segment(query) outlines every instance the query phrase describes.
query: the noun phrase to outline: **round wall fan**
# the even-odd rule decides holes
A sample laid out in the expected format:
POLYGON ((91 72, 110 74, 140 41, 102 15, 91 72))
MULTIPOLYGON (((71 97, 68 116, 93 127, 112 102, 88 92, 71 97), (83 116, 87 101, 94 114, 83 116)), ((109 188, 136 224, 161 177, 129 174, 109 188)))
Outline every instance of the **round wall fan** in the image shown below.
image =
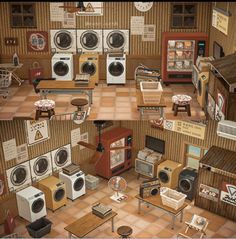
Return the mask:
POLYGON ((127 196, 120 192, 124 192, 125 191, 127 187, 127 183, 125 179, 123 177, 119 176, 115 176, 111 178, 110 178, 108 182, 108 187, 114 191, 115 191, 114 196, 113 194, 110 198, 115 201, 117 202, 121 202, 123 200, 127 198, 127 196))
MULTIPOLYGON (((98 130, 99 135, 99 139, 98 144, 97 146, 89 143, 87 143, 83 141, 79 141, 78 144, 83 146, 91 150, 94 150, 95 152, 91 158, 89 162, 90 163, 94 163, 96 164, 101 158, 105 149, 101 142, 101 131, 102 129, 106 123, 106 121, 96 120, 94 123, 98 130)), ((121 146, 117 147, 113 147, 108 150, 110 150, 131 149, 131 146, 121 146)))

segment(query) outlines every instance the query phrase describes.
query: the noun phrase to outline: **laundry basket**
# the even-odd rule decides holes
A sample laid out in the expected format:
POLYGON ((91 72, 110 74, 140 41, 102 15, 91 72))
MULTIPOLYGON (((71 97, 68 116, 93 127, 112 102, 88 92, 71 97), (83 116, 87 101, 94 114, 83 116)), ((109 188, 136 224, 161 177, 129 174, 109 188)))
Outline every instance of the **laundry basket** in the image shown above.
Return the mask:
POLYGON ((3 98, 7 98, 7 97, 9 93, 9 89, 8 89, 11 84, 12 80, 12 73, 9 71, 4 69, 0 69, 0 95, 4 96, 3 97, 3 98))

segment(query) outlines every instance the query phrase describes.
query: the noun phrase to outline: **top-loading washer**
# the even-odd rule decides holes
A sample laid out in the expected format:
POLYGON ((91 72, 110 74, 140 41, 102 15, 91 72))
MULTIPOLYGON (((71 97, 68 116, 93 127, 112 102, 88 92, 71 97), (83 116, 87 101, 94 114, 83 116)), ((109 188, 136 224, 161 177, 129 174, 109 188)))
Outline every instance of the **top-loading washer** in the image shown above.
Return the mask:
POLYGON ((52 174, 51 157, 51 153, 49 152, 47 153, 39 156, 35 158, 30 160, 31 177, 33 182, 37 181, 46 177, 52 174))
POLYGON ((59 53, 57 52, 64 53, 76 53, 76 30, 74 29, 52 29, 54 30, 50 30, 51 44, 51 51, 54 53, 59 53))
POLYGON ((122 51, 127 54, 129 53, 129 30, 127 29, 119 30, 121 29, 104 29, 103 32, 103 44, 104 52, 117 51, 122 51))
POLYGON ((63 167, 67 166, 67 165, 71 164, 71 145, 70 144, 60 147, 59 148, 52 151, 51 150, 52 162, 52 167, 53 171, 61 171, 63 167))
POLYGON ((31 178, 29 161, 22 163, 15 166, 7 170, 6 169, 8 183, 9 191, 16 191, 21 189, 29 185, 31 185, 31 178))
POLYGON ((101 29, 91 29, 87 30, 77 30, 77 52, 80 53, 92 53, 90 52, 97 53, 103 53, 103 33, 101 29))
POLYGON ((30 222, 32 222, 42 217, 46 216, 47 212, 46 211, 45 197, 44 193, 40 190, 32 186, 28 187, 16 193, 17 204, 19 216, 29 221, 30 222))
POLYGON ((74 77, 73 54, 69 53, 55 53, 52 57, 52 78, 56 78, 56 80, 73 80, 74 77))

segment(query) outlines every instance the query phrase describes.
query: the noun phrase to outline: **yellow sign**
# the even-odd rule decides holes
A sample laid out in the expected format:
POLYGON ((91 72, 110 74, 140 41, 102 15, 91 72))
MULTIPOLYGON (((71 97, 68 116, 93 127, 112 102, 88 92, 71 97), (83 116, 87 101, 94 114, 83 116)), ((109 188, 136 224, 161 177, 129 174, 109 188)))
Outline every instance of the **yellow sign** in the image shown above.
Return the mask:
POLYGON ((215 9, 213 9, 212 20, 212 26, 214 27, 226 35, 228 34, 228 26, 229 16, 226 15, 220 12, 215 9))

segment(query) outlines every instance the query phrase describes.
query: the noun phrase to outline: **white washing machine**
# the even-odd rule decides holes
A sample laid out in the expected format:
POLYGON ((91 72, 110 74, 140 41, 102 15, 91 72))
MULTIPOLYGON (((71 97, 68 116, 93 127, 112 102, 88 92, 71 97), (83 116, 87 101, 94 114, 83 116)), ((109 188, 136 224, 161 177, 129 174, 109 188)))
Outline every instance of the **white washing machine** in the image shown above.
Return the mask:
POLYGON ((73 54, 67 53, 55 53, 52 58, 52 78, 56 78, 56 80, 73 80, 74 76, 73 58, 73 54))
POLYGON ((46 216, 47 213, 46 210, 45 196, 43 192, 35 187, 30 186, 16 193, 17 204, 19 215, 20 216, 30 222, 32 222, 42 217, 46 216))
POLYGON ((114 30, 108 29, 104 29, 103 32, 103 44, 104 52, 114 51, 118 50, 119 51, 123 50, 122 51, 127 54, 129 53, 129 30, 125 29, 126 30, 112 29, 114 30))
POLYGON ((97 53, 103 53, 103 33, 101 29, 92 30, 88 29, 90 30, 77 30, 77 52, 80 53, 92 53, 90 52, 97 53))
POLYGON ((67 198, 69 198, 72 200, 73 200, 85 194, 85 176, 84 172, 80 171, 72 175, 68 175, 62 172, 59 173, 59 178, 63 181, 65 182, 66 186, 67 198))
POLYGON ((126 82, 126 54, 116 53, 110 53, 108 54, 107 55, 107 74, 106 72, 107 79, 106 77, 107 84, 125 84, 126 82))
POLYGON ((51 153, 49 152, 43 155, 42 155, 30 160, 31 177, 33 182, 38 181, 52 174, 51 157, 51 153))
POLYGON ((15 166, 7 170, 6 169, 8 183, 9 191, 17 191, 27 186, 31 185, 31 178, 29 161, 22 163, 15 166))
POLYGON ((52 162, 52 170, 55 171, 61 171, 63 167, 67 166, 67 165, 71 164, 71 145, 70 144, 60 147, 59 148, 52 151, 51 150, 52 162))
POLYGON ((51 46, 51 51, 54 53, 58 52, 67 53, 76 53, 76 30, 74 29, 53 29, 55 30, 50 30, 51 46))

